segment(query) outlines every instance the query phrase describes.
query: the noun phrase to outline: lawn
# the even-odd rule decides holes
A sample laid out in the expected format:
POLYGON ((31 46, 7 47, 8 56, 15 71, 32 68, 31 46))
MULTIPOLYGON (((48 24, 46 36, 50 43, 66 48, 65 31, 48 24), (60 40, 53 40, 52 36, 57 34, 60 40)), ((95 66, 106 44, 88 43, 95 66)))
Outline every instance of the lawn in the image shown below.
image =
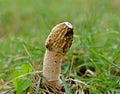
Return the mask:
MULTIPOLYGON (((22 92, 27 88, 31 86, 30 75, 18 78, 17 80, 14 80, 16 77, 31 72, 38 70, 42 70, 42 65, 45 51, 45 47, 44 43, 53 26, 61 22, 67 21, 71 22, 74 28, 74 37, 72 45, 69 52, 65 55, 63 60, 62 67, 62 77, 66 79, 69 77, 71 77, 78 81, 78 89, 79 93, 84 92, 86 94, 120 94, 120 0, 71 0, 31 0, 27 1, 23 0, 0 0, 0 86, 4 85, 5 86, 0 91, 0 92, 5 91, 9 89, 10 90, 9 94, 13 94, 12 90, 14 87, 18 94, 22 94, 22 92), (3 85, 12 79, 13 81, 9 84, 3 85), (22 81, 26 81, 22 88, 20 83, 24 82, 22 81)), ((74 89, 65 84, 66 94, 73 93, 74 89)), ((40 92, 37 88, 35 92, 40 92)), ((66 82, 63 80, 64 84, 66 82)))

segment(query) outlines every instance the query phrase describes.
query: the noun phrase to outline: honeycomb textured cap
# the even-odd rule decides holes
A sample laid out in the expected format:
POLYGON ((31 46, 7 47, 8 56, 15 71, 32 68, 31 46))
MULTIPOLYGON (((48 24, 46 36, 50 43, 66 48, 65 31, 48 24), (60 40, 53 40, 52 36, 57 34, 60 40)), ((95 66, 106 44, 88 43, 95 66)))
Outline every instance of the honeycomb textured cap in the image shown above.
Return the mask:
POLYGON ((53 51, 64 54, 68 51, 72 43, 73 37, 73 25, 72 27, 71 23, 67 22, 63 22, 63 23, 58 24, 54 27, 53 28, 46 41, 45 46, 46 44, 46 49, 51 50, 49 51, 53 51))

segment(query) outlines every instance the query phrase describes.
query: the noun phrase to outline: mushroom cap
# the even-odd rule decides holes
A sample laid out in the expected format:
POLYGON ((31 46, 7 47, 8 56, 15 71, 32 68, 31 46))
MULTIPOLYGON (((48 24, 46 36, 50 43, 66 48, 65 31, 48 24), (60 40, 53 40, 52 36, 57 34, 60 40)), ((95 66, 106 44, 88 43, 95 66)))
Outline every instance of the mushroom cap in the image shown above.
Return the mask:
POLYGON ((64 22, 59 24, 58 24, 54 27, 53 28, 51 32, 46 40, 45 44, 46 48, 47 49, 51 51, 54 51, 58 53, 66 54, 66 53, 69 49, 72 43, 73 37, 73 26, 68 22, 64 22))

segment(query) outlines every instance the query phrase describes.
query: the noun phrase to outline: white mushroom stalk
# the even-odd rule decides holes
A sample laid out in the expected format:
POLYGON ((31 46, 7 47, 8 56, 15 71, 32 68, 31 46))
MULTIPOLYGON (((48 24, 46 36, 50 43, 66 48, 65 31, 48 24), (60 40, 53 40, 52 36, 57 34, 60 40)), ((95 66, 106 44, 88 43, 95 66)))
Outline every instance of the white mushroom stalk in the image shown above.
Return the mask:
POLYGON ((64 23, 57 24, 52 30, 47 39, 45 43, 46 49, 46 50, 43 63, 43 76, 47 79, 43 81, 45 82, 43 83, 47 83, 47 84, 49 83, 51 85, 61 87, 62 85, 62 83, 60 79, 61 67, 61 60, 63 57, 68 51, 72 43, 73 37, 73 26, 68 22, 62 22, 64 23))

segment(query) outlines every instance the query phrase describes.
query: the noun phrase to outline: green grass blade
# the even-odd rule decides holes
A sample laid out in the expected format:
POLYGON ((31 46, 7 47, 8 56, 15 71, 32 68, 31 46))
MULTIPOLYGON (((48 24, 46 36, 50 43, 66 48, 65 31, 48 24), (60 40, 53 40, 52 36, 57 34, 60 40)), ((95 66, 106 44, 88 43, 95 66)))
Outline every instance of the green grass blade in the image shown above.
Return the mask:
POLYGON ((108 63, 112 65, 120 70, 120 66, 117 65, 112 62, 103 56, 104 55, 99 54, 100 58, 107 62, 108 63))
POLYGON ((40 77, 37 83, 38 83, 36 89, 35 90, 35 94, 39 94, 39 89, 40 85, 41 77, 40 77))
POLYGON ((70 89, 68 87, 66 82, 64 78, 62 78, 62 80, 65 90, 66 94, 71 94, 70 91, 70 89))

